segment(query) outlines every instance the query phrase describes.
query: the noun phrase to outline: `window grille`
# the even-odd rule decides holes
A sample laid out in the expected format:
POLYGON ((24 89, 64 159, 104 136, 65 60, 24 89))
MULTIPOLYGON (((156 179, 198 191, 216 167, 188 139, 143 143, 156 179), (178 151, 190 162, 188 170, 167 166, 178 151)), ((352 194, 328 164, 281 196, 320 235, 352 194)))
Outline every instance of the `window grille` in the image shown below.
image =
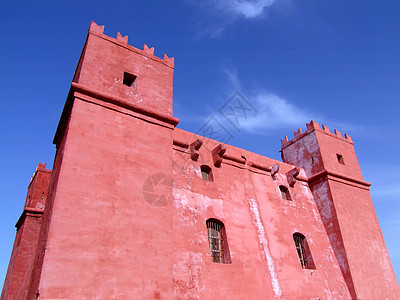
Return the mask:
POLYGON ((211 258, 213 262, 218 263, 230 264, 231 263, 229 250, 226 236, 224 224, 220 221, 215 219, 208 219, 206 223, 210 250, 211 258))
POLYGON ((289 190, 287 187, 283 186, 279 186, 279 187, 281 194, 282 199, 291 201, 292 200, 290 195, 289 190))
POLYGON ((299 233, 294 233, 293 236, 297 252, 301 265, 303 269, 315 269, 315 267, 310 250, 309 249, 305 236, 299 233))

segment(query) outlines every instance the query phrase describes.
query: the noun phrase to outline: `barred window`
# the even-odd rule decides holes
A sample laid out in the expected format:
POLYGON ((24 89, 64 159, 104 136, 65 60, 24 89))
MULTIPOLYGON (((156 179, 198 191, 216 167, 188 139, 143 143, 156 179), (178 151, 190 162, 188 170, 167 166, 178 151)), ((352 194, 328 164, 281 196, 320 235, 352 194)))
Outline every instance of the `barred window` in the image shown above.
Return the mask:
POLYGON ((279 187, 281 194, 282 199, 291 201, 292 200, 290 194, 289 189, 286 187, 281 185, 280 187, 279 185, 279 187))
POLYGON ((305 236, 300 233, 294 233, 293 236, 297 252, 301 265, 303 269, 316 269, 313 260, 307 241, 305 237, 305 236))
POLYGON ((213 262, 218 263, 230 264, 231 260, 229 250, 224 224, 220 221, 216 219, 208 219, 206 222, 209 243, 211 258, 213 262))

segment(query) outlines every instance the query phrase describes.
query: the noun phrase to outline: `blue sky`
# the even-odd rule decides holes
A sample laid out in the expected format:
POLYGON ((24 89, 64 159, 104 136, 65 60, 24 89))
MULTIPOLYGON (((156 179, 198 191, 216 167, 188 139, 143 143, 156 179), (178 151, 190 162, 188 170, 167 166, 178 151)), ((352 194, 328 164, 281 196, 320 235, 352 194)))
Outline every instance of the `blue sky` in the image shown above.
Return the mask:
POLYGON ((175 58, 174 89, 174 116, 181 119, 179 127, 196 133, 211 116, 223 124, 232 137, 230 144, 279 160, 280 139, 287 135, 291 138, 294 131, 312 119, 351 135, 365 180, 372 182, 371 193, 376 211, 396 275, 400 277, 400 183, 399 131, 400 67, 400 1, 368 1, 276 0, 240 1, 236 0, 202 1, 183 0, 179 1, 115 1, 111 4, 101 1, 2 1, 0 12, 0 155, 3 168, 0 184, 2 208, 0 214, 0 231, 2 239, 0 250, 0 284, 3 284, 15 235, 14 226, 22 210, 29 181, 39 161, 52 167, 55 150, 52 140, 91 20, 105 27, 105 34, 115 37, 118 31, 129 36, 129 44, 141 49, 144 43, 155 48, 155 54, 161 58, 164 53, 175 58), (259 112, 236 128, 225 122, 218 111, 237 90, 259 112))

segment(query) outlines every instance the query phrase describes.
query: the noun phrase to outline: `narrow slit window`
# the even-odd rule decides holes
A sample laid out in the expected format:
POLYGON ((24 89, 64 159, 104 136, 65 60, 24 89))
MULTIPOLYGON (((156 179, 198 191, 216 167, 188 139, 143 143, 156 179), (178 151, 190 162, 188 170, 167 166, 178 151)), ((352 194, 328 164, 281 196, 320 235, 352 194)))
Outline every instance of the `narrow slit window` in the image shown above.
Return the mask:
POLYGON ((300 262, 302 268, 305 269, 316 269, 313 260, 307 241, 305 237, 305 236, 300 233, 294 233, 293 236, 297 252, 300 262))
POLYGON ((340 164, 345 165, 343 156, 340 154, 335 154, 337 155, 337 159, 340 164))
POLYGON ((201 169, 201 173, 202 177, 203 180, 212 182, 213 180, 212 169, 210 167, 206 165, 202 165, 200 169, 201 169))
POLYGON ((126 72, 124 72, 123 83, 125 85, 129 87, 135 87, 136 83, 137 76, 126 72))
POLYGON ((208 219, 206 222, 207 231, 211 257, 212 261, 216 263, 230 264, 231 262, 229 250, 226 233, 224 225, 222 222, 216 219, 208 219))
POLYGON ((279 187, 281 194, 282 199, 290 201, 292 200, 290 194, 289 189, 286 187, 281 185, 280 187, 279 185, 279 187))

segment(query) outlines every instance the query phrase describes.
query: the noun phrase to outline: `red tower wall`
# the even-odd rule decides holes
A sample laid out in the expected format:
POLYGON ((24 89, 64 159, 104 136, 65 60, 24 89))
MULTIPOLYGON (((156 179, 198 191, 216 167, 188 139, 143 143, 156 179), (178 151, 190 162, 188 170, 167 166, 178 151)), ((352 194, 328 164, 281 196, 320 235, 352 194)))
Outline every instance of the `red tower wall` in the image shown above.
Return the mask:
POLYGON ((348 298, 349 294, 304 176, 291 190, 293 201, 281 200, 279 184, 288 185, 286 173, 294 167, 280 163, 280 171, 271 177, 271 167, 279 162, 232 147, 221 158, 221 166, 215 167, 212 151, 219 143, 174 128, 178 120, 168 115, 172 94, 172 59, 164 60, 149 56, 148 50, 141 51, 129 46, 120 38, 116 40, 102 35, 101 28, 92 24, 65 109, 55 139, 56 144, 63 139, 66 147, 62 153, 62 166, 55 165, 54 174, 59 174, 53 200, 39 287, 40 298, 175 298, 259 298, 300 297, 317 298, 329 293, 330 297, 348 298), (205 221, 214 217, 225 223, 232 264, 216 264, 211 261, 205 221), (302 270, 291 235, 299 231, 306 235, 317 270, 302 270), (129 88, 123 85, 122 80, 116 80, 125 70, 137 75, 137 86, 129 88), (200 164, 208 164, 214 172, 214 182, 206 182, 200 178, 200 164), (158 98, 148 95, 139 104, 135 95, 153 93, 155 80, 164 104, 157 103, 158 98), (193 160, 190 144, 198 139, 204 139, 204 144, 198 151, 198 160, 193 160), (147 82, 147 70, 160 70, 151 74, 152 80, 147 82), (133 64, 126 70, 126 62, 131 60, 133 64), (107 67, 110 61, 120 61, 107 67))
POLYGON ((284 161, 305 168, 313 194, 332 245, 349 289, 354 299, 396 299, 400 297, 400 292, 375 212, 369 192, 370 183, 363 180, 351 138, 347 135, 343 138, 339 132, 331 133, 327 127, 320 128, 318 123, 312 122, 307 125, 307 130, 304 134, 299 130, 292 141, 282 140, 282 157, 284 161), (340 161, 338 155, 343 156, 340 161))
MULTIPOLYGON (((342 185, 355 186, 363 190, 363 211, 371 217, 374 212, 365 200, 368 184, 363 181, 352 147, 319 137, 314 129, 296 135, 296 140, 284 142, 283 163, 175 128, 179 120, 172 116, 172 94, 173 58, 158 59, 147 46, 139 50, 127 44, 127 37, 118 36, 114 39, 103 34, 104 27, 92 23, 54 140, 57 151, 32 270, 28 283, 27 299, 32 299, 39 293, 41 299, 305 299, 349 299, 361 295, 367 300, 370 295, 360 283, 364 270, 355 259, 350 227, 343 230, 342 226, 353 226, 344 195, 348 192, 342 185), (224 223, 230 263, 214 263, 211 258, 206 223, 211 217, 224 223), (294 233, 304 234, 312 257, 313 267, 302 268, 293 238, 294 233), (349 170, 345 172, 334 164, 335 160, 330 157, 332 147, 339 147, 349 170), (204 164, 211 169, 213 181, 204 180, 200 170, 204 164), (137 77, 131 87, 123 83, 126 72, 137 77), (288 188, 292 200, 283 199, 280 189, 281 184, 288 188)), ((389 297, 397 295, 391 272, 381 266, 385 277, 376 282, 390 285, 393 289, 389 297)), ((388 260, 386 249, 376 253, 388 260)), ((371 222, 371 231, 376 232, 377 223, 371 222)), ((379 236, 377 246, 381 247, 379 236)))
POLYGON ((34 261, 41 223, 51 175, 51 171, 45 168, 46 164, 39 163, 29 185, 23 212, 16 224, 17 231, 8 269, 3 288, 1 299, 25 299, 34 261))

